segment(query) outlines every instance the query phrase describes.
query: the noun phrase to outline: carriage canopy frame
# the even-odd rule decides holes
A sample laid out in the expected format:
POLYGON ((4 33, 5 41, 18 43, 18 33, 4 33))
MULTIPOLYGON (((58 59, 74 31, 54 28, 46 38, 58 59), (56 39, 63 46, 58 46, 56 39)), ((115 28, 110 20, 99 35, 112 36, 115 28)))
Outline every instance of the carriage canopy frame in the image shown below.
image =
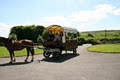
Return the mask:
POLYGON ((55 34, 56 33, 60 34, 62 32, 73 33, 77 33, 78 32, 77 29, 73 28, 66 27, 57 25, 50 25, 52 26, 48 26, 47 29, 48 30, 55 34))

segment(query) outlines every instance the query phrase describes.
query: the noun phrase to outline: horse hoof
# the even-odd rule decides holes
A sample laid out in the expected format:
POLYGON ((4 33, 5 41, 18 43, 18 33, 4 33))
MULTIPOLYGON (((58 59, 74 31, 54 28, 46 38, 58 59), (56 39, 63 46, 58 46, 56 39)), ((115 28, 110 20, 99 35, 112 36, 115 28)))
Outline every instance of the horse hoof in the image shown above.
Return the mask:
POLYGON ((34 60, 31 60, 32 63, 34 60))
POLYGON ((29 61, 25 60, 23 61, 27 62, 29 61))
POLYGON ((13 60, 13 62, 16 62, 16 60, 13 60))
POLYGON ((11 60, 9 63, 13 63, 11 60))

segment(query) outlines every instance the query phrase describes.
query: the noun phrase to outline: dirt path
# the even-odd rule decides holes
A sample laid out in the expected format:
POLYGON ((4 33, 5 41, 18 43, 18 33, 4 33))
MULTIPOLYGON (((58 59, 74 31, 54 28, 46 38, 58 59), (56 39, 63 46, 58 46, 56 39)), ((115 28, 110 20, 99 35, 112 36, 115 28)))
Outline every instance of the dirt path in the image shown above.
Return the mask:
MULTIPOLYGON (((79 55, 73 55, 73 54, 68 52, 66 55, 63 51, 63 54, 58 61, 54 61, 51 59, 44 59, 43 55, 36 55, 35 57, 35 61, 31 63, 30 62, 26 63, 23 62, 25 58, 26 57, 17 57, 17 62, 12 64, 12 65, 7 63, 9 60, 9 58, 0 58, 0 80, 120 80, 120 54, 113 54, 105 53, 107 54, 101 53, 95 53, 86 51, 86 48, 90 46, 91 45, 84 45, 80 47, 79 46, 78 51, 79 55)), ((31 57, 30 58, 31 60, 31 57)))

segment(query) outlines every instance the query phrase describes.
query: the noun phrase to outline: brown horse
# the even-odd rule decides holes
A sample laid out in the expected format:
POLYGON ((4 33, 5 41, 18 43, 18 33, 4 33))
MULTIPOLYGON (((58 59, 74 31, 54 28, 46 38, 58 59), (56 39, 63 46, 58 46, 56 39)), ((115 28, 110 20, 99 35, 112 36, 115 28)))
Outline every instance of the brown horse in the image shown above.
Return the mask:
POLYGON ((10 63, 17 61, 16 60, 15 56, 14 51, 21 50, 25 48, 27 49, 27 56, 25 60, 27 62, 29 55, 29 53, 30 51, 32 56, 31 63, 34 59, 34 53, 33 42, 30 40, 25 39, 23 40, 16 41, 9 38, 0 37, 0 41, 4 43, 4 45, 7 49, 9 51, 11 60, 10 63))

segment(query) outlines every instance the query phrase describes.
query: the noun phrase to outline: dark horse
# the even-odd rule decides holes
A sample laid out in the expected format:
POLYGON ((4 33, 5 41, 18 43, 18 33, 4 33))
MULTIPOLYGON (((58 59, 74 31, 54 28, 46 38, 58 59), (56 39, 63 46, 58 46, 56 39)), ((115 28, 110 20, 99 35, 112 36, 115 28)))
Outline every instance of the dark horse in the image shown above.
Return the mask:
POLYGON ((27 49, 27 56, 25 60, 27 62, 29 55, 29 53, 30 51, 32 56, 31 63, 34 59, 34 53, 33 42, 30 40, 25 39, 17 41, 13 40, 9 38, 0 37, 0 41, 3 42, 4 45, 7 49, 9 51, 11 60, 10 63, 17 61, 16 60, 15 56, 14 51, 21 50, 25 48, 27 49))

